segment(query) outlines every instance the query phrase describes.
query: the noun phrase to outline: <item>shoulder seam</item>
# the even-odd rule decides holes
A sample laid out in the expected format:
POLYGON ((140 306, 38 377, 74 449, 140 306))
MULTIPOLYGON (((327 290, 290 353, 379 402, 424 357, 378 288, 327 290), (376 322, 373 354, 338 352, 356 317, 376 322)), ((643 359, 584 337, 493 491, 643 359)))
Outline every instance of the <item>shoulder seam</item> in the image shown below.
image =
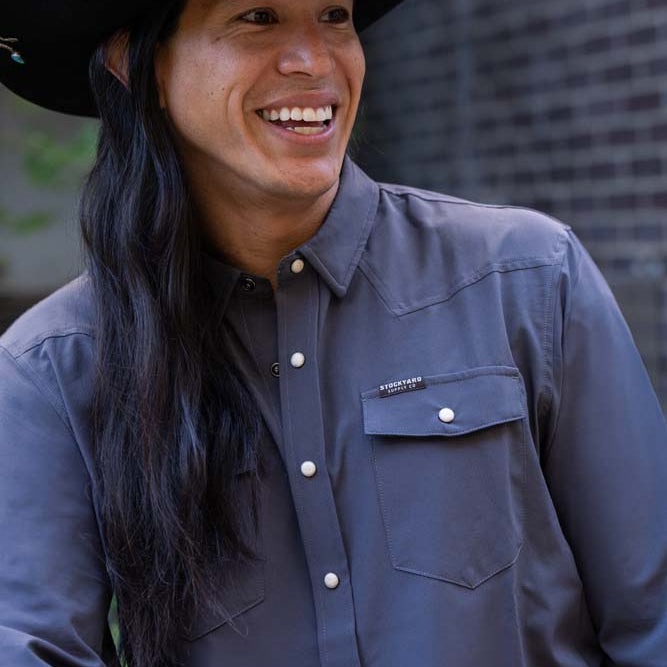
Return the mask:
MULTIPOLYGON (((6 347, 0 344, 0 355, 4 354, 8 358, 18 371, 36 390, 40 394, 62 423, 69 434, 71 443, 76 449, 86 476, 91 494, 89 498, 96 522, 101 546, 106 559, 107 555, 106 546, 101 526, 97 505, 92 494, 95 486, 92 474, 87 464, 79 442, 67 417, 65 411, 61 412, 57 405, 57 400, 52 391, 45 387, 40 380, 39 376, 26 360, 19 361, 6 347)), ((21 355, 25 354, 25 350, 21 355)))
POLYGON ((538 418, 542 419, 553 407, 554 393, 552 385, 554 374, 554 351, 555 347, 554 334, 554 306, 556 302, 556 292, 560 283, 560 278, 567 251, 567 243, 568 237, 565 233, 558 242, 562 247, 560 261, 554 264, 555 269, 553 271, 546 289, 547 297, 545 301, 543 344, 544 348, 544 361, 542 385, 547 389, 543 403, 538 408, 538 418))
MULTIPOLYGON (((558 260, 548 256, 536 256, 501 262, 492 262, 482 266, 476 273, 467 276, 452 287, 448 292, 424 298, 418 303, 408 305, 395 303, 390 309, 395 316, 401 317, 438 304, 446 302, 459 292, 479 282, 493 273, 508 273, 519 271, 536 269, 556 264, 558 260)), ((365 275, 372 283, 374 278, 379 284, 375 286, 378 292, 384 291, 383 299, 388 306, 390 302, 388 291, 383 281, 367 260, 363 258, 359 265, 360 269, 365 268, 371 275, 365 275)))
MULTIPOLYGON (((543 463, 543 467, 546 468, 560 425, 562 398, 564 383, 564 378, 561 373, 560 382, 560 389, 559 393, 560 399, 556 408, 556 412, 553 429, 545 444, 543 463)), ((581 269, 580 262, 575 259, 573 266, 576 271, 569 293, 569 302, 573 304, 581 273, 581 269)), ((570 307, 563 320, 562 331, 563 348, 565 348, 567 335, 571 320, 573 307, 570 307)), ((562 266, 565 260, 567 253, 567 245, 565 245, 561 267, 561 279, 562 277, 562 266)), ((551 361, 553 373, 554 360, 552 355, 551 361)), ((564 353, 561 357, 561 363, 564 364, 564 353)), ((571 241, 571 233, 566 240, 571 241)), ((559 279, 556 284, 561 284, 559 279)), ((549 406, 553 409, 553 405, 549 406)))
POLYGON ((428 196, 425 191, 418 191, 396 190, 392 184, 379 183, 380 189, 392 195, 400 197, 408 196, 430 202, 441 202, 464 206, 470 206, 484 208, 521 210, 538 214, 551 220, 567 230, 572 229, 570 225, 544 211, 523 205, 499 204, 495 204, 480 202, 475 202, 459 198, 453 199, 449 196, 444 194, 433 193, 433 196, 428 196))
POLYGON ((44 398, 66 428, 76 444, 76 439, 70 424, 57 405, 58 401, 54 401, 53 393, 45 387, 43 385, 35 371, 27 362, 19 360, 23 353, 17 356, 13 355, 5 346, 0 345, 0 351, 5 353, 19 371, 37 390, 44 398))
POLYGON ((63 338, 75 335, 83 335, 92 338, 94 337, 91 331, 87 331, 77 328, 70 330, 53 330, 44 332, 29 342, 26 347, 22 347, 20 352, 17 351, 15 356, 11 353, 7 347, 3 345, 3 348, 17 360, 22 356, 45 343, 48 340, 56 338, 63 338))

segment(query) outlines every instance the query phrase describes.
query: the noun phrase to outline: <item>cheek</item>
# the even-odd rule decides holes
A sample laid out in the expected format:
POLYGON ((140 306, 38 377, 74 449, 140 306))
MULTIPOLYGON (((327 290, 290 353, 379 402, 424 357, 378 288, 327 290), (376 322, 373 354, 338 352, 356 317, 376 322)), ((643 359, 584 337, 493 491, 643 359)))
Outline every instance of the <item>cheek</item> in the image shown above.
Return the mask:
POLYGON ((228 78, 225 73, 206 66, 206 63, 201 63, 192 68, 181 67, 173 71, 170 77, 166 99, 166 109, 173 125, 184 140, 204 150, 213 142, 219 143, 222 128, 229 126, 230 98, 227 82, 228 78))
POLYGON ((359 96, 362 88, 365 75, 366 67, 365 57, 361 45, 357 42, 356 46, 351 46, 345 53, 345 66, 349 83, 353 96, 359 96))

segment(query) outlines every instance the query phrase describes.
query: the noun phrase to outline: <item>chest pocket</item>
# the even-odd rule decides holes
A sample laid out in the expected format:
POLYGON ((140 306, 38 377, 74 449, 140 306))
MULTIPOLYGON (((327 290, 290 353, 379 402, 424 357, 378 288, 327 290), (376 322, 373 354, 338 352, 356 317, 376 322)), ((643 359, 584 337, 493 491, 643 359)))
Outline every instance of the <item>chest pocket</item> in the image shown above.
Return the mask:
POLYGON ((522 381, 517 369, 501 366, 473 368, 459 373, 424 376, 425 388, 380 398, 378 389, 362 392, 364 429, 371 441, 373 465, 391 564, 398 570, 474 588, 516 561, 522 545, 522 514, 524 485, 526 424, 522 381))
MULTIPOLYGON (((255 561, 230 562, 220 574, 219 583, 220 598, 218 610, 200 610, 190 624, 182 633, 182 638, 189 642, 197 640, 214 631, 220 630, 224 627, 243 636, 248 635, 248 626, 244 618, 244 613, 263 602, 265 598, 265 560, 261 553, 263 544, 260 524, 260 534, 253 539, 252 545, 259 555, 255 561)), ((257 461, 249 461, 242 464, 237 475, 241 490, 240 495, 245 498, 244 489, 248 485, 251 473, 254 473, 258 465, 257 461)))

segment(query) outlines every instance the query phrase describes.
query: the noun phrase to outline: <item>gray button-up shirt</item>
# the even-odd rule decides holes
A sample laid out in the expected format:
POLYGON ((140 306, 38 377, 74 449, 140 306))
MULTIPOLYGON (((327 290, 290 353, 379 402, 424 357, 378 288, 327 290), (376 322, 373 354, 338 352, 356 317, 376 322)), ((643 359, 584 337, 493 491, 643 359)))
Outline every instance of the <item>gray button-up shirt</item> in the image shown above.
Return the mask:
MULTIPOLYGON (((261 508, 261 562, 241 573, 241 588, 222 592, 234 615, 232 624, 201 613, 183 633, 183 654, 187 667, 658 667, 667 665, 667 426, 628 328, 604 278, 568 225, 528 208, 482 204, 412 188, 375 183, 346 157, 338 195, 319 232, 280 261, 276 293, 267 279, 249 275, 204 254, 234 357, 264 416, 263 454, 267 461, 261 508)), ((84 273, 22 316, 0 339, 0 663, 9 667, 97 667, 111 661, 114 649, 105 623, 111 595, 96 518, 91 471, 89 409, 93 336, 90 285, 84 273)))

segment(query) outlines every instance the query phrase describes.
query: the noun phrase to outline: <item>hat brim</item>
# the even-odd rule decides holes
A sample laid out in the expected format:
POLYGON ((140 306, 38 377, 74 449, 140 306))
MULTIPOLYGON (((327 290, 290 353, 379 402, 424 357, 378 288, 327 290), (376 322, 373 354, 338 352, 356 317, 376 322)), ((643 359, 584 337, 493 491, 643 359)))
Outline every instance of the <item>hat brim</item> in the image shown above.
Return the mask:
MULTIPOLYGON (((108 0, 72 0, 65 2, 58 0, 37 0, 33 2, 15 2, 2 12, 2 37, 17 37, 16 47, 26 63, 22 65, 13 62, 6 50, 0 50, 0 82, 19 96, 47 109, 72 115, 96 117, 98 113, 89 87, 88 72, 89 61, 97 46, 119 29, 128 25, 157 4, 157 0, 127 0, 113 2, 108 0)), ((358 32, 363 31, 403 0, 355 0, 354 21, 358 32)))

